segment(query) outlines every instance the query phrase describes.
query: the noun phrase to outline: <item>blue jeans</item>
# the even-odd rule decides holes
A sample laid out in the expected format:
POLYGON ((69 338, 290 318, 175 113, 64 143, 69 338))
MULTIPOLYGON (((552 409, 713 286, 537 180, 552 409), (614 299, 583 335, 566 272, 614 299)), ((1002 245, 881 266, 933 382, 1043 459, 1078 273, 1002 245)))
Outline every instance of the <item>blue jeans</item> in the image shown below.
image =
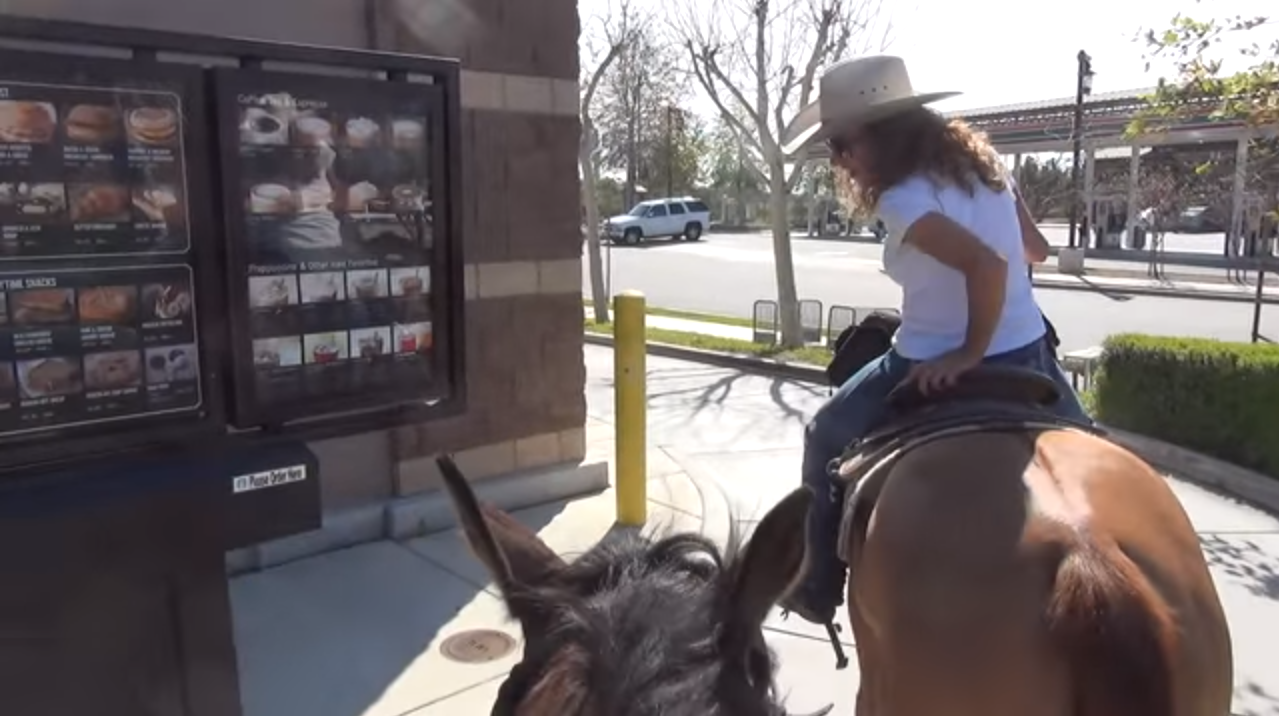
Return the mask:
MULTIPOLYGON (((806 428, 802 475, 803 484, 813 490, 816 498, 811 504, 807 525, 810 566, 804 582, 795 595, 804 601, 809 610, 820 614, 833 613, 841 597, 843 567, 838 558, 837 541, 842 509, 842 492, 829 475, 828 466, 852 442, 868 434, 883 418, 887 396, 907 375, 914 362, 891 350, 868 364, 846 381, 818 411, 806 428)), ((1063 417, 1087 423, 1091 421, 1045 340, 1041 338, 1026 346, 985 358, 984 363, 1028 368, 1049 376, 1057 383, 1061 398, 1052 408, 1053 412, 1063 417)))

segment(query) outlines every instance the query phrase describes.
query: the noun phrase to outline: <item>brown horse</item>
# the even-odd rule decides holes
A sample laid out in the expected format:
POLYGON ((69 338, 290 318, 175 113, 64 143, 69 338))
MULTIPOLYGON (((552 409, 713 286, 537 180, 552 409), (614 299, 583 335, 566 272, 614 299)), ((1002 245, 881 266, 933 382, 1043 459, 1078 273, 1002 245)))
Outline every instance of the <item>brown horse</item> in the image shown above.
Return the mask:
POLYGON ((631 533, 603 542, 570 564, 560 558, 531 531, 500 510, 481 504, 450 457, 437 460, 468 542, 496 582, 512 616, 522 625, 525 641, 523 659, 504 681, 491 713, 515 716, 784 716, 773 689, 774 660, 764 642, 762 624, 769 610, 801 576, 806 555, 802 529, 812 495, 805 489, 795 491, 768 513, 745 548, 737 550, 733 539, 723 555, 713 542, 694 534, 673 535, 656 541, 631 533))
POLYGON ((906 397, 896 419, 848 452, 839 472, 851 485, 840 544, 850 568, 848 603, 862 676, 856 714, 979 716, 1227 716, 1231 709, 1233 673, 1229 629, 1194 529, 1164 479, 1144 461, 1090 429, 1064 424, 1028 403, 1056 399, 1045 379, 998 369, 979 369, 950 400, 906 397))

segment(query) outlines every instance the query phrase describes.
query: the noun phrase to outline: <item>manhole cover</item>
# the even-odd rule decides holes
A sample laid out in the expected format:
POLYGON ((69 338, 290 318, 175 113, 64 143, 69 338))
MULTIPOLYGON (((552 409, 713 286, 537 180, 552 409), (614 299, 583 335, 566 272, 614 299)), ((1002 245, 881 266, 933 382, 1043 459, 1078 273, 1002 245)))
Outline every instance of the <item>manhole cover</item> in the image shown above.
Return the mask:
POLYGON ((456 662, 472 664, 483 663, 499 659, 511 653, 517 643, 513 637, 501 631, 485 629, 460 632, 447 638, 441 645, 440 650, 444 656, 456 662))

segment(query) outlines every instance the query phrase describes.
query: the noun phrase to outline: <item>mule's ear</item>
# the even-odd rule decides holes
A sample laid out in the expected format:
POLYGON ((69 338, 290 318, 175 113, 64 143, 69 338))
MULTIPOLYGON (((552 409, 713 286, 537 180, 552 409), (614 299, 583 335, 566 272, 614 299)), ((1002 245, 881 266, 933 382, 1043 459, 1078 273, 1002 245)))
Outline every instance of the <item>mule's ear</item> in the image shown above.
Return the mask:
POLYGON ((535 533, 506 513, 490 505, 479 503, 470 485, 449 455, 441 455, 437 460, 446 489, 454 506, 468 543, 475 554, 488 570, 505 597, 509 597, 515 588, 522 585, 535 585, 548 574, 566 565, 535 533))
POLYGON ((770 510, 760 522, 735 567, 732 579, 732 602, 733 618, 740 624, 755 627, 761 626, 772 607, 796 585, 804 573, 806 562, 806 520, 813 494, 807 487, 801 487, 790 494, 770 510))

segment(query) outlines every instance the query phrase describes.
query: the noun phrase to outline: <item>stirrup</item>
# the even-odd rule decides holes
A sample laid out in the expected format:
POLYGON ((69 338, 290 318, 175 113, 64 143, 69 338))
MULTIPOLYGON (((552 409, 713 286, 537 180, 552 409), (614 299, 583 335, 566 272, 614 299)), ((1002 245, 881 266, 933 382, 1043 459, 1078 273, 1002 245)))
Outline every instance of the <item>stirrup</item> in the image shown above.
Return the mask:
MULTIPOLYGON (((849 661, 846 655, 841 641, 839 635, 842 631, 842 626, 832 619, 825 622, 823 625, 836 656, 836 670, 843 670, 848 666, 849 661)), ((782 608, 781 615, 784 621, 788 619, 792 611, 792 609, 782 608)))

